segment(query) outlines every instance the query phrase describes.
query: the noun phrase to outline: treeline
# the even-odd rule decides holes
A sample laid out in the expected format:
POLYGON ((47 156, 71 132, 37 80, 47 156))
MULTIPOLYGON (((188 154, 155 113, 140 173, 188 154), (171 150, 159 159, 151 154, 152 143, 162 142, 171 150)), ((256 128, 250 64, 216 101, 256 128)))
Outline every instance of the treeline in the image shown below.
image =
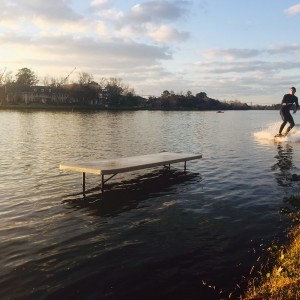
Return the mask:
MULTIPOLYGON (((2 99, 13 99, 14 102, 22 102, 22 94, 27 93, 33 90, 41 90, 42 87, 46 87, 51 88, 52 93, 63 93, 68 95, 66 102, 52 102, 52 104, 64 104, 68 103, 74 105, 74 104, 83 105, 116 106, 137 106, 141 97, 136 95, 134 89, 123 83, 122 79, 118 78, 101 78, 100 82, 94 81, 93 75, 86 72, 78 72, 78 80, 70 82, 69 78, 75 69, 64 78, 58 78, 46 76, 41 80, 39 80, 37 75, 29 68, 22 68, 13 76, 13 72, 4 72, 0 73, 0 99, 2 93, 2 99), (19 94, 18 96, 10 97, 13 94, 19 94), (35 89, 35 87, 39 87, 39 89, 35 89)), ((7 104, 5 100, 0 102, 7 104)), ((45 91, 49 91, 50 89, 44 89, 45 91)))
POLYGON ((234 101, 228 101, 224 102, 208 97, 205 92, 200 92, 195 95, 194 96, 190 90, 185 94, 181 93, 177 94, 172 91, 165 90, 160 97, 149 97, 147 103, 148 107, 152 108, 171 109, 186 109, 209 110, 246 110, 251 108, 245 103, 242 103, 236 100, 234 101))
POLYGON ((56 78, 47 76, 40 80, 36 74, 29 68, 23 68, 18 70, 14 77, 12 72, 5 72, 0 73, 0 90, 2 86, 2 95, 5 99, 4 91, 21 91, 38 85, 46 87, 52 87, 54 92, 55 88, 66 93, 73 99, 77 99, 76 102, 72 101, 72 104, 90 105, 108 108, 127 108, 160 109, 169 110, 174 109, 178 110, 182 109, 191 110, 238 110, 261 109, 273 109, 275 108, 258 106, 252 107, 237 100, 231 101, 221 101, 208 97, 205 92, 200 92, 194 95, 191 91, 184 93, 176 93, 172 91, 164 90, 160 96, 152 96, 145 98, 136 94, 134 89, 123 83, 122 79, 118 78, 101 78, 100 82, 95 81, 93 75, 86 72, 77 72, 78 80, 70 83, 69 78, 76 68, 74 68, 70 74, 64 78, 56 78))

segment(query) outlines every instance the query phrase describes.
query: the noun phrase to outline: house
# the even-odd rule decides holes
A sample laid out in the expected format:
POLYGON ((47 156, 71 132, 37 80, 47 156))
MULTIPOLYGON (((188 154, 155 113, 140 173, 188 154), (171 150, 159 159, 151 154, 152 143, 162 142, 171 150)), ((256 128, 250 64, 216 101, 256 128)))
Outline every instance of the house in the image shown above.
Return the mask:
MULTIPOLYGON (((37 103, 60 104, 68 103, 68 99, 69 97, 68 93, 66 93, 64 89, 60 87, 38 86, 25 87, 12 85, 5 87, 4 97, 2 97, 2 103, 12 103, 10 104, 19 103, 26 103, 24 104, 37 103)), ((1 98, 1 92, 0 95, 1 98)))
POLYGON ((60 104, 64 104, 68 102, 69 95, 63 89, 59 87, 39 86, 31 86, 33 87, 29 87, 22 91, 21 96, 22 94, 22 100, 25 104, 36 103, 60 104))
POLYGON ((52 104, 56 105, 65 104, 98 106, 102 106, 104 107, 108 105, 110 97, 110 93, 106 89, 102 89, 97 86, 73 84, 66 85, 58 87, 44 86, 20 86, 12 84, 0 88, 0 103, 3 104, 52 104))

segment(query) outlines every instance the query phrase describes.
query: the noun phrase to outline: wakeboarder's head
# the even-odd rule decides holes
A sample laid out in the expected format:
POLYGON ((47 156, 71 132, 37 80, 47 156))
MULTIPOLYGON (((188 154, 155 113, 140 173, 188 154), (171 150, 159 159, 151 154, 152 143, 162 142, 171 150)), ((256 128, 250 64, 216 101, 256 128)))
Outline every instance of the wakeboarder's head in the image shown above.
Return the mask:
POLYGON ((294 95, 296 92, 296 88, 295 87, 291 87, 290 90, 290 94, 294 95))

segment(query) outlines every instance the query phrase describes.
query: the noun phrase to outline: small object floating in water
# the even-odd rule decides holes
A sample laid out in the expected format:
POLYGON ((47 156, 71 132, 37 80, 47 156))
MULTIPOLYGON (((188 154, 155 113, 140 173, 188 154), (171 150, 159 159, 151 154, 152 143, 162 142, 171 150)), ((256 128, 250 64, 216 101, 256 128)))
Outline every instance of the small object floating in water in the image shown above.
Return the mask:
POLYGON ((218 113, 223 113, 225 112, 220 110, 218 111, 216 112, 218 113))

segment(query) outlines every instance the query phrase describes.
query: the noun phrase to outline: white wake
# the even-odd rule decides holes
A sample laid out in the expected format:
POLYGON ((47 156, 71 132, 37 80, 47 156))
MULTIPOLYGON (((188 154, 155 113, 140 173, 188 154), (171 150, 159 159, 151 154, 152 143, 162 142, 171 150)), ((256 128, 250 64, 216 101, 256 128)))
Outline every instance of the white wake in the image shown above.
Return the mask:
MULTIPOLYGON (((275 123, 269 124, 268 126, 261 131, 256 132, 253 134, 256 139, 263 141, 273 141, 275 140, 279 142, 300 142, 300 125, 295 125, 295 126, 286 137, 274 138, 275 135, 279 133, 278 132, 281 122, 277 122, 275 123)), ((288 127, 288 123, 283 131, 283 134, 288 127)))

